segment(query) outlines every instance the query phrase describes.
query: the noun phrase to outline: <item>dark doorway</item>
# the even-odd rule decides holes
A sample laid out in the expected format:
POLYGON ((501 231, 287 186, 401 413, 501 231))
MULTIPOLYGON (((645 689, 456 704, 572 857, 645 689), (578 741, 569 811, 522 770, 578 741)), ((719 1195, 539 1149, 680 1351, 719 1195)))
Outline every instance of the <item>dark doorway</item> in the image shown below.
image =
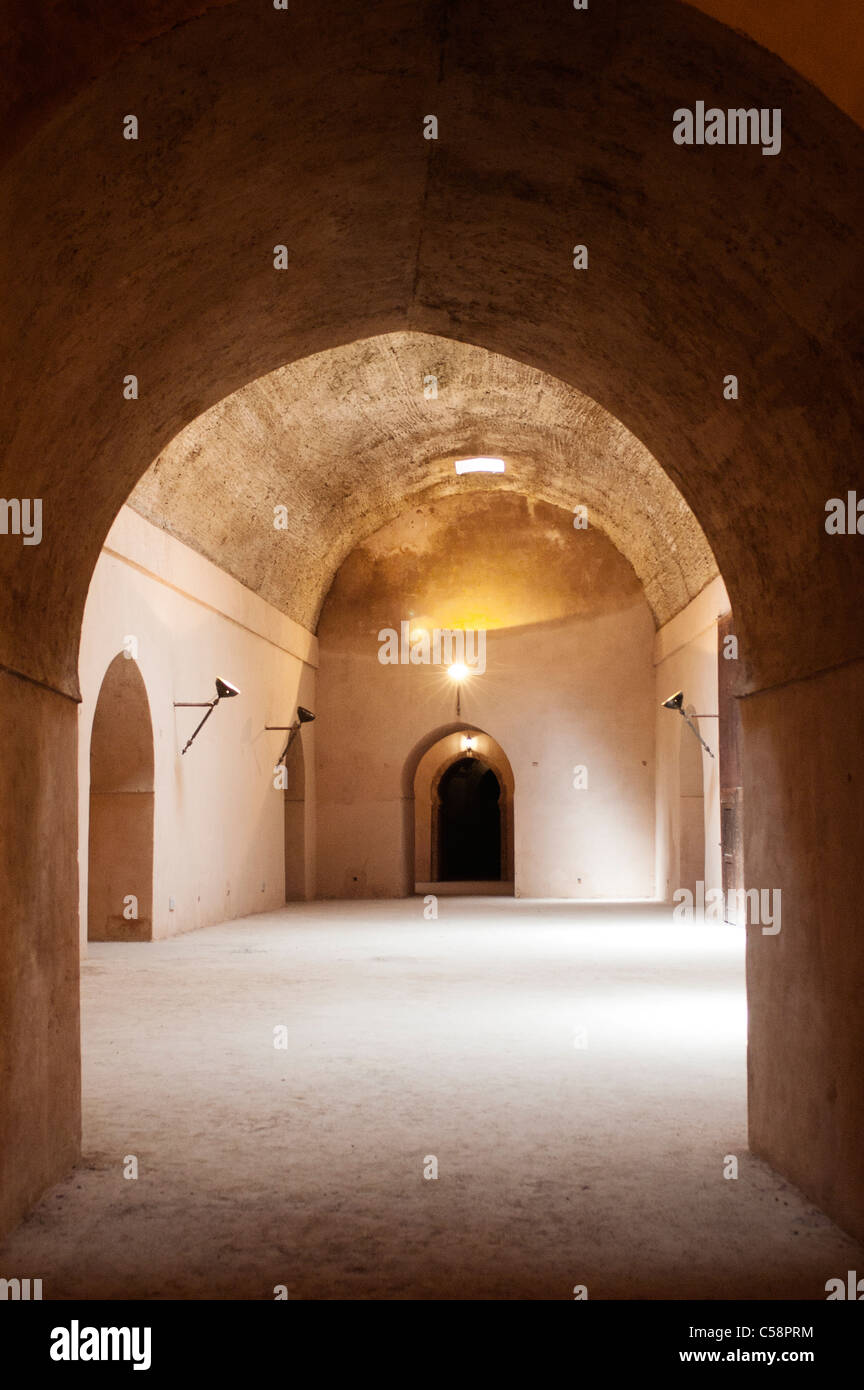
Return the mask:
POLYGON ((463 758, 452 765, 442 776, 438 790, 438 878, 444 881, 501 881, 501 814, 499 802, 501 789, 497 776, 489 765, 480 758, 463 758))

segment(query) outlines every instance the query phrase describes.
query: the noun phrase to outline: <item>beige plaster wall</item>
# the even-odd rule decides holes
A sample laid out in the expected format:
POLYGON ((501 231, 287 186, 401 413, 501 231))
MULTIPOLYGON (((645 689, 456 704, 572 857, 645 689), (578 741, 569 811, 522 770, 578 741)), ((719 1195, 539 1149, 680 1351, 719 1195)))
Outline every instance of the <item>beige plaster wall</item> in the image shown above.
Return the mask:
POLYGON ((864 1093, 861 1074, 864 1063, 864 958, 860 896, 862 850, 864 846, 864 662, 857 661, 795 684, 751 695, 741 701, 745 756, 742 762, 746 884, 782 892, 782 926, 776 935, 762 933, 761 925, 748 926, 747 967, 749 1009, 748 1092, 751 1149, 776 1166, 857 1238, 864 1238, 864 1093), (820 783, 829 791, 825 801, 816 793, 820 783))
MULTIPOLYGON (((324 126, 273 121, 285 91, 285 65, 261 5, 211 7, 193 23, 141 23, 141 7, 113 10, 133 27, 113 35, 102 14, 65 7, 72 31, 44 22, 45 6, 19 7, 31 27, 9 93, 19 115, 3 202, 9 213, 8 315, 16 325, 16 367, 8 395, 8 495, 41 498, 60 521, 23 566, 16 547, 3 548, 4 763, 11 869, 3 954, 3 1014, 23 1115, 0 1114, 9 1201, 17 1205, 75 1144, 76 1101, 61 1102, 77 1046, 77 984, 69 969, 69 923, 74 924, 74 727, 62 699, 75 695, 81 603, 107 522, 149 462, 188 420, 245 382, 299 356, 398 324, 455 335, 519 356, 595 397, 629 425, 692 500, 732 590, 750 692, 765 695, 764 736, 776 763, 760 794, 770 832, 791 863, 831 823, 842 840, 831 897, 814 878, 801 880, 801 915, 813 940, 835 953, 818 1000, 820 1028, 852 1046, 847 945, 833 917, 858 897, 861 841, 840 821, 832 765, 789 745, 789 719, 803 685, 861 655, 861 547, 839 545, 816 524, 826 498, 857 485, 855 303, 860 133, 809 86, 745 40, 674 3, 610 5, 560 60, 567 7, 517 7, 496 26, 497 61, 486 100, 477 103, 478 6, 444 34, 431 8, 420 24, 383 0, 372 27, 351 24, 349 6, 295 11, 305 63, 292 71, 294 104, 315 103, 338 63, 341 118, 324 126), (783 104, 791 158, 740 160, 666 159, 668 128, 644 117, 648 91, 666 92, 670 108, 693 98, 693 51, 706 81, 740 98, 783 104), (440 75, 459 154, 422 148, 410 113, 430 73, 440 75), (165 114, 152 158, 134 159, 105 133, 107 114, 134 106, 137 98, 165 114), (607 247, 574 301, 564 246, 572 244, 572 181, 587 172, 582 235, 607 247), (719 400, 718 374, 739 360, 772 384, 733 413, 719 400), (292 233, 292 263, 275 292, 264 247, 283 225, 292 233), (147 390, 131 412, 116 386, 130 352, 147 390), (799 778, 808 798, 786 806, 785 778, 799 778), (72 229, 82 273, 70 273, 70 244, 57 228, 72 229), (783 409, 801 396, 801 361, 807 361, 807 408, 783 409), (818 276, 801 278, 814 244, 820 247, 818 276), (686 209, 687 274, 682 276, 682 208, 686 209), (273 178, 277 155, 297 177, 273 178), (357 111, 368 135, 358 156, 357 111), (54 1042, 41 1054, 32 1033, 54 1042)), ((796 1145, 803 1124, 826 1137, 832 1101, 811 1066, 778 1105, 761 1090, 758 1115, 767 1155, 797 1171, 811 1196, 825 1191, 810 1150, 796 1145)), ((830 38, 829 70, 857 81, 856 48, 835 18, 850 2, 729 6, 729 20, 771 12, 771 28, 754 32, 793 62, 814 53, 813 25, 830 38), (775 20, 804 40, 779 41, 775 20)), ((800 1044, 800 1021, 778 1005, 769 1027, 752 1037, 764 1063, 800 1044)), ((862 1109, 844 1111, 842 1141, 860 1143, 862 1109)), ((830 1210, 862 1206, 850 1173, 830 1210)), ((795 989, 791 954, 777 973, 776 991, 795 989)), ((860 741, 843 746, 860 779, 860 741)), ((810 727, 826 715, 816 699, 810 727)))
POLYGON ((289 825, 306 820, 307 881, 294 891, 305 894, 314 874, 313 757, 314 724, 303 729, 306 802, 298 811, 296 779, 286 791, 274 787, 273 768, 288 735, 264 731, 267 724, 291 724, 298 702, 313 708, 317 639, 187 547, 124 507, 113 526, 92 578, 82 631, 80 678, 83 700, 79 710, 79 869, 82 940, 86 938, 88 871, 90 742, 95 706, 106 670, 129 636, 136 639, 138 665, 146 687, 155 741, 153 936, 162 937, 276 906, 285 901, 285 799, 290 797, 289 825), (205 710, 175 709, 172 702, 212 699, 216 674, 240 687, 241 696, 221 702, 186 755, 179 752, 205 710))
MULTIPOLYGON (((718 577, 673 620, 658 630, 655 640, 657 781, 656 860, 657 897, 670 902, 677 887, 693 887, 685 870, 682 881, 681 844, 686 833, 681 804, 681 757, 688 751, 684 739, 696 741, 679 714, 661 707, 662 700, 683 689, 686 706, 705 716, 718 713, 717 619, 731 608, 723 581, 718 577)), ((704 831, 704 868, 702 874, 706 892, 713 888, 722 888, 722 868, 717 718, 694 720, 714 755, 713 759, 701 749, 704 831)))
POLYGON ((68 885, 75 883, 75 799, 63 796, 64 789, 74 787, 77 712, 73 700, 0 670, 0 740, 5 754, 0 760, 0 884, 5 893, 0 948, 0 1233, 5 1233, 19 1220, 45 1189, 76 1161, 80 1143, 79 959, 76 916, 68 885))
POLYGON ((319 622, 320 662, 318 740, 319 896, 400 896, 413 888, 412 778, 423 750, 456 723, 454 687, 439 666, 380 664, 378 632, 408 619, 415 628, 477 627, 487 630, 487 669, 464 684, 461 722, 495 738, 511 763, 515 780, 515 887, 517 895, 584 898, 651 897, 654 891, 654 721, 653 621, 633 568, 597 529, 575 530, 571 513, 512 493, 472 493, 415 506, 353 551, 334 579, 319 622), (573 787, 577 764, 588 768, 588 789, 573 787))

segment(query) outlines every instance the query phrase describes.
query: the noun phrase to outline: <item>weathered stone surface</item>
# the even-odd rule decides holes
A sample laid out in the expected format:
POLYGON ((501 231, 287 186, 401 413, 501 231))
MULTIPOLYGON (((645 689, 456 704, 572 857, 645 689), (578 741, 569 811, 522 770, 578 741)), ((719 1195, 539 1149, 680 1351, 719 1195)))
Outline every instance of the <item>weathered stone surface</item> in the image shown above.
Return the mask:
POLYGON ((0 887, 3 893, 3 919, 0 934, 0 1233, 8 1230, 79 1155, 81 1121, 79 1019, 79 965, 77 907, 75 901, 77 831, 73 796, 76 783, 77 711, 73 701, 0 671, 0 738, 5 754, 0 760, 0 887))
MULTIPOLYGON (((187 23, 214 9, 236 3, 230 0, 136 0, 136 5, 59 5, 56 0, 9 0, 5 8, 8 18, 0 47, 5 78, 0 103, 3 128, 21 138, 50 116, 83 84, 99 75, 119 58, 181 24, 187 23)), ((855 0, 820 0, 818 7, 809 0, 761 0, 757 7, 749 0, 687 0, 689 4, 767 47, 823 91, 840 108, 861 122, 864 110, 860 76, 864 47, 855 0)))
POLYGON ((646 449, 608 412, 558 380, 499 355, 447 339, 402 332, 366 340, 287 366, 246 386, 195 420, 164 450, 133 492, 130 505, 223 567, 297 621, 313 628, 334 572, 354 545, 419 498, 503 488, 568 509, 587 504, 590 524, 604 530, 635 567, 658 626, 673 616, 715 576, 717 567, 701 528, 681 495, 646 449), (456 475, 455 459, 479 454, 505 457, 505 475, 456 475), (274 507, 287 507, 287 529, 274 529, 274 507), (425 399, 424 380, 436 376, 438 398, 425 399))
MULTIPOLYGON (((858 897, 855 813, 838 826, 837 767, 798 749, 839 688, 825 674, 808 719, 792 683, 864 656, 864 553, 859 538, 825 535, 824 502, 860 485, 862 132, 815 88, 763 49, 675 0, 623 0, 579 13, 555 0, 493 8, 478 1, 293 6, 287 15, 250 0, 222 8, 136 6, 128 28, 113 16, 88 65, 67 35, 54 7, 40 6, 32 54, 25 43, 13 96, 23 103, 0 186, 8 379, 3 402, 3 496, 44 499, 44 541, 34 548, 6 536, 0 549, 0 663, 74 696, 80 619, 93 566, 113 516, 158 454, 198 415, 250 382, 313 353, 401 329, 473 343, 555 377, 599 403, 648 448, 694 510, 731 593, 746 691, 774 692, 744 726, 762 782, 759 832, 747 821, 745 854, 761 876, 780 854, 802 857, 792 939, 765 971, 751 969, 751 998, 761 1009, 752 1037, 755 1143, 832 1211, 861 1229, 860 1181, 846 1160, 864 1118, 860 1094, 848 1089, 855 1038, 847 997, 861 988, 862 954, 837 919, 858 897), (783 154, 768 160, 755 148, 675 148, 671 113, 704 95, 720 105, 783 108, 783 154), (813 1000, 813 1046, 802 1054, 789 998, 813 1000), (815 1051, 835 1028, 839 1034, 837 1079, 830 1084, 815 1051), (844 843, 827 893, 821 839, 834 827, 844 843), (825 984, 805 996, 799 973, 816 960, 825 984), (142 139, 127 143, 120 135, 124 113, 140 114, 142 139), (815 1131, 835 1136, 834 1158, 801 1137, 815 1131), (741 401, 723 402, 722 378, 739 374, 741 401), (590 247, 589 271, 572 270, 573 244, 590 247), (440 117, 439 141, 421 138, 427 111, 440 117), (782 1088, 767 1053, 792 1059, 782 1088), (272 246, 289 246, 288 269, 273 271, 272 246), (139 400, 122 399, 125 374, 139 376, 139 400), (32 100, 21 94, 44 63, 32 100)), ((76 989, 74 975, 74 722, 63 700, 31 685, 29 714, 17 685, 7 698, 3 770, 12 816, 23 787, 30 802, 13 824, 30 857, 12 865, 3 977, 11 995, 4 1076, 5 1220, 12 1219, 74 1154, 78 1130, 76 989)), ((863 753, 856 742, 842 744, 857 780, 863 753)))
POLYGON ((747 688, 776 683, 862 653, 857 593, 864 571, 860 549, 823 533, 824 500, 856 484, 855 439, 861 428, 856 305, 859 265, 861 131, 779 60, 676 0, 646 6, 627 0, 583 14, 549 2, 489 11, 476 0, 441 8, 385 3, 361 14, 341 0, 321 15, 298 6, 287 16, 254 3, 217 8, 126 53, 61 108, 6 165, 3 186, 15 370, 6 398, 4 492, 45 499, 45 537, 37 549, 2 546, 2 662, 74 693, 77 622, 100 543, 121 503, 161 450, 201 411, 285 363, 385 331, 420 330, 476 344, 554 376, 601 404, 646 445, 695 511, 736 607, 747 688), (755 148, 675 147, 671 113, 703 90, 720 104, 783 107, 783 154, 767 159, 755 148), (141 139, 122 140, 122 115, 140 114, 141 139), (723 376, 740 375, 741 400, 722 400, 723 376), (422 139, 422 116, 435 107, 440 139, 422 139), (589 270, 571 266, 573 244, 589 245, 589 270), (123 400, 123 376, 139 376, 139 400, 123 400), (289 246, 288 269, 273 270, 273 245, 289 246))

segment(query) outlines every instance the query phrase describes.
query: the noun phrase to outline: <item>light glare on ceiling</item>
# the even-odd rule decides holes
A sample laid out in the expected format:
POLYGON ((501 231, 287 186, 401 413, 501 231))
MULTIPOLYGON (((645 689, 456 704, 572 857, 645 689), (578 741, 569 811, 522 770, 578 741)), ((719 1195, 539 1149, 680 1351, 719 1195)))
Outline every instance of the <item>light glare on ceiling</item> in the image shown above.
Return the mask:
POLYGON ((457 474, 462 474, 475 472, 504 473, 506 465, 503 459, 483 456, 463 459, 454 461, 457 474))

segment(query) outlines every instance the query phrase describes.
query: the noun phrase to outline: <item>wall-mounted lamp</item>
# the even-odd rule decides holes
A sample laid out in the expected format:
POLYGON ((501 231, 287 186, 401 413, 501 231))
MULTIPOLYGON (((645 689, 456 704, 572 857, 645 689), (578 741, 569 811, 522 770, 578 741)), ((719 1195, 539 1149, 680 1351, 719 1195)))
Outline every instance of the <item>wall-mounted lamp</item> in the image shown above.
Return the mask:
POLYGON ((470 673, 469 668, 463 663, 457 663, 450 664, 447 671, 448 676, 456 685, 457 696, 456 703, 456 711, 457 717, 461 717, 461 686, 463 681, 467 678, 470 673))
MULTIPOLYGON (((685 721, 702 745, 713 759, 713 753, 683 708, 684 699, 683 691, 679 691, 663 701, 661 707, 677 711, 685 721)), ((697 718, 719 717, 716 715, 697 715, 697 718)))
POLYGON ((197 726, 181 751, 181 756, 188 750, 203 726, 221 700, 227 698, 232 698, 240 694, 239 689, 218 676, 215 680, 216 698, 209 702, 174 702, 174 707, 191 707, 206 708, 207 712, 197 726))
POLYGON ((274 731, 289 731, 289 737, 281 755, 275 766, 284 763, 293 741, 302 725, 315 719, 315 714, 304 707, 300 706, 297 709, 297 716, 294 723, 290 726, 265 726, 266 730, 274 731))
POLYGON ((461 741, 461 747, 463 752, 467 753, 468 757, 473 757, 477 746, 477 740, 475 736, 471 735, 463 735, 461 741))

